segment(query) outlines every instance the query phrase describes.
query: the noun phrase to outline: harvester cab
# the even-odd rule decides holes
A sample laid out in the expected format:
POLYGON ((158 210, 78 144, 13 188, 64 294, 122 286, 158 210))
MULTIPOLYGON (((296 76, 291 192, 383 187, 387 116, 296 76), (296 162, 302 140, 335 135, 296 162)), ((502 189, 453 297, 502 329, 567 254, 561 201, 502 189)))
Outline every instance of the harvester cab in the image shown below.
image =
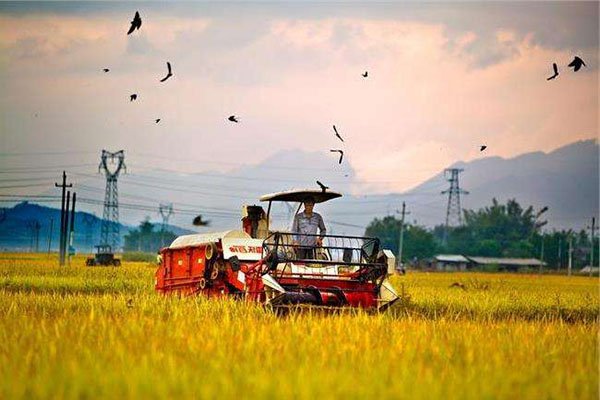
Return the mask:
POLYGON ((167 248, 162 250, 162 263, 156 274, 156 290, 160 292, 202 293, 208 296, 230 295, 269 304, 276 308, 287 308, 305 305, 328 308, 351 307, 385 310, 399 298, 387 278, 394 272, 395 258, 391 251, 380 248, 380 241, 376 238, 340 235, 320 235, 323 241, 307 250, 298 243, 315 242, 308 235, 271 229, 269 221, 273 202, 299 203, 298 212, 302 203, 310 196, 316 204, 340 197, 341 193, 316 190, 293 190, 261 196, 260 200, 268 203, 266 213, 262 206, 253 205, 242 207, 242 229, 210 234, 187 235, 178 238, 167 248))

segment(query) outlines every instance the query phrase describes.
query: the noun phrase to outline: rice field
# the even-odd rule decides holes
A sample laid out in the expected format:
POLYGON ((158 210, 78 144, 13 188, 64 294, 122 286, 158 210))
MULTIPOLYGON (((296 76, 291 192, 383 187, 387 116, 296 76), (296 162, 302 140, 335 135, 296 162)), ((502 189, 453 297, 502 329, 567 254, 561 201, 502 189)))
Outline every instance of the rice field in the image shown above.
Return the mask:
POLYGON ((0 399, 43 398, 256 398, 343 399, 382 398, 431 399, 454 398, 479 399, 597 399, 599 395, 598 358, 599 287, 598 278, 476 273, 411 273, 391 278, 403 298, 389 313, 372 315, 358 311, 335 315, 305 312, 281 318, 259 306, 230 300, 208 301, 201 298, 160 297, 153 292, 155 266, 145 263, 125 262, 122 268, 85 268, 83 258, 76 258, 71 267, 58 268, 55 259, 42 255, 0 254, 0 399))

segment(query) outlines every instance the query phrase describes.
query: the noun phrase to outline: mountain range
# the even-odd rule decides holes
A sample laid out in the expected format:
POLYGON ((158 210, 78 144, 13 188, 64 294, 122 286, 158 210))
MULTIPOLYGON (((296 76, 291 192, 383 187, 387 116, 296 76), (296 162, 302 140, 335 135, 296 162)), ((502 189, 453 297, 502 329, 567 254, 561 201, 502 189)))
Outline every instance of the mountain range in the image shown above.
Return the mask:
MULTIPOLYGON (((332 169, 332 158, 324 153, 290 150, 274 154, 259 164, 238 166, 228 172, 206 171, 195 173, 183 173, 176 169, 144 168, 128 163, 129 173, 119 177, 120 215, 124 233, 147 217, 154 221, 161 221, 157 206, 161 203, 173 203, 174 214, 170 216, 169 223, 177 233, 195 231, 202 232, 240 227, 240 213, 242 204, 257 204, 261 194, 296 188, 317 188, 316 179, 345 194, 341 199, 318 205, 315 210, 323 214, 330 233, 360 235, 372 219, 389 215, 399 216, 397 212, 405 201, 408 221, 430 227, 445 223, 448 195, 441 192, 449 187, 447 175, 442 171, 414 188, 401 193, 374 194, 366 196, 347 193, 360 193, 361 184, 350 164, 345 163, 332 169), (192 225, 193 218, 199 212, 211 226, 198 228, 192 225)), ((459 176, 460 188, 469 192, 461 196, 461 207, 471 209, 486 207, 495 198, 502 202, 515 197, 524 208, 530 205, 537 209, 548 207, 546 229, 574 228, 578 230, 586 227, 599 210, 599 149, 597 140, 593 139, 569 144, 547 153, 537 152, 526 153, 512 158, 486 157, 467 162, 459 161, 447 167, 463 169, 459 176)), ((0 224, 0 247, 9 247, 16 242, 27 245, 30 236, 26 228, 17 228, 19 224, 35 218, 48 221, 51 214, 56 227, 59 216, 58 210, 42 212, 31 204, 17 206, 19 223, 9 223, 11 218, 0 224)), ((90 173, 73 173, 74 187, 78 194, 78 209, 101 216, 105 182, 102 175, 90 173)), ((273 227, 288 228, 294 211, 294 206, 283 203, 273 206, 273 227)), ((92 243, 98 240, 100 222, 94 215, 92 243)), ((85 238, 85 229, 77 219, 76 226, 82 227, 75 238, 85 238)), ((58 190, 52 189, 38 194, 57 196, 58 190)), ((83 213, 78 213, 78 219, 83 217, 83 213)))

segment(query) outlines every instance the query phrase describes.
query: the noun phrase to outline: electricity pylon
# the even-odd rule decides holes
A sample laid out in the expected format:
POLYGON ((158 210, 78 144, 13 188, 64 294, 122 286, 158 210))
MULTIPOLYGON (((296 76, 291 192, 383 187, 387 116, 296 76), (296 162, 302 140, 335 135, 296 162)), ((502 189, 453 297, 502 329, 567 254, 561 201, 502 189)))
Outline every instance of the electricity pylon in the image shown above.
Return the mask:
POLYGON ((448 232, 448 228, 451 226, 458 226, 462 225, 462 211, 460 203, 460 194, 468 194, 468 192, 460 188, 459 183, 459 174, 464 169, 454 168, 449 169, 445 169, 444 173, 445 177, 450 183, 449 189, 442 191, 441 194, 448 194, 448 199, 443 242, 446 244, 448 232))
POLYGON ((99 172, 104 173, 106 177, 106 186, 102 225, 101 226, 101 245, 111 245, 113 251, 117 251, 120 240, 119 212, 118 197, 117 180, 121 171, 126 172, 124 151, 110 152, 102 149, 101 160, 99 167, 99 172), (111 170, 109 166, 109 161, 113 169, 111 170))

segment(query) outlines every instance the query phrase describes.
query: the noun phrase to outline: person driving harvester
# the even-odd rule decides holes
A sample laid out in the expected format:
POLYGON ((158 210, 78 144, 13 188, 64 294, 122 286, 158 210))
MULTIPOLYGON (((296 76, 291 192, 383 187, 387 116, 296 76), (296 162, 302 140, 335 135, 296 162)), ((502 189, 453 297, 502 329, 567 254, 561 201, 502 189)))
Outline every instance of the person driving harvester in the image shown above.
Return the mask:
POLYGON ((320 214, 313 212, 315 201, 313 197, 307 197, 304 201, 304 211, 295 215, 292 227, 292 231, 294 234, 294 243, 297 247, 296 252, 298 259, 315 259, 315 247, 323 245, 323 238, 326 233, 326 228, 323 219, 320 214), (319 236, 317 236, 317 230, 319 230, 319 236), (314 236, 303 236, 305 235, 316 235, 314 236))

